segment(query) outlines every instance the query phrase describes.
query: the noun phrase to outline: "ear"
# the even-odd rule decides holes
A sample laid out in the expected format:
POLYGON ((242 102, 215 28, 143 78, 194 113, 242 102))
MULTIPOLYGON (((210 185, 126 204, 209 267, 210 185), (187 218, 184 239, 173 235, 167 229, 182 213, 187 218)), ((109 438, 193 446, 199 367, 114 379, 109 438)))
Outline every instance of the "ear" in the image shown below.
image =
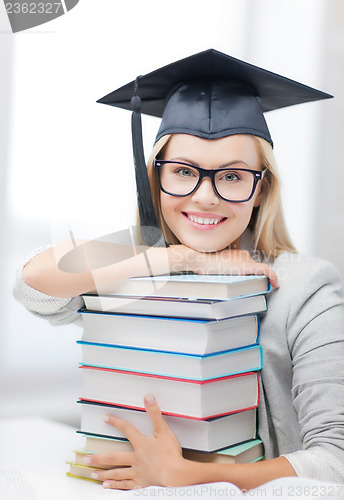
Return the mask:
POLYGON ((256 196, 253 207, 259 207, 262 199, 264 189, 263 191, 263 189, 261 185, 261 183, 257 188, 258 190, 258 194, 256 196))

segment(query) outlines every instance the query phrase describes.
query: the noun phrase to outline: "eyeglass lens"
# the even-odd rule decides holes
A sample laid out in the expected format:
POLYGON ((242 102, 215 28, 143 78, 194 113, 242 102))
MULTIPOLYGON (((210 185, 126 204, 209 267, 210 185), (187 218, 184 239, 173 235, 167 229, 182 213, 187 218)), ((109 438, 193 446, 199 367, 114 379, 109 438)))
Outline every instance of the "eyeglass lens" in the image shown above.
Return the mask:
MULTIPOLYGON (((217 171, 214 177, 214 182, 217 190, 220 196, 229 200, 236 201, 245 200, 250 197, 254 186, 255 178, 252 172, 239 169, 225 169, 217 171)), ((171 194, 178 195, 186 195, 192 192, 199 180, 200 175, 199 171, 195 168, 181 164, 175 163, 162 163, 160 170, 160 180, 162 188, 171 194)))

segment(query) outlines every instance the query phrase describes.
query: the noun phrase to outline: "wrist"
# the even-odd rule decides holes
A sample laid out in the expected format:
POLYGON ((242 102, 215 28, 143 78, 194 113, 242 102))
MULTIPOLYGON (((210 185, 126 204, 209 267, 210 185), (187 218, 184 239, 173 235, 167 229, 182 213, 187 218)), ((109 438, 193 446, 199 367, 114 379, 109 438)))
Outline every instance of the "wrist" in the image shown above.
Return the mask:
POLYGON ((194 272, 194 268, 196 251, 184 245, 172 245, 167 249, 168 253, 168 257, 170 269, 171 274, 172 273, 190 271, 194 272))
POLYGON ((199 483, 197 471, 197 465, 201 465, 196 462, 192 462, 180 455, 180 458, 169 466, 165 468, 166 474, 163 481, 163 485, 167 487, 187 486, 199 483))
POLYGON ((198 484, 202 484, 216 481, 215 476, 217 476, 217 470, 213 468, 209 469, 209 465, 215 465, 213 464, 205 463, 189 460, 181 456, 180 460, 176 461, 168 467, 165 468, 166 474, 163 480, 163 485, 167 487, 177 487, 188 486, 198 484))

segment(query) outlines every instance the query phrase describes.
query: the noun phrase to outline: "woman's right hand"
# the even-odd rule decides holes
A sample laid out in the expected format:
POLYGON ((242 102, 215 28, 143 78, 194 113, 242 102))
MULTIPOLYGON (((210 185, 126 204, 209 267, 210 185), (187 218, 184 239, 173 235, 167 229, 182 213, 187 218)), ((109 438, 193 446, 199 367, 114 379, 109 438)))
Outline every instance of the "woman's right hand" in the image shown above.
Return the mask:
POLYGON ((173 245, 168 248, 169 259, 171 272, 191 271, 197 274, 240 275, 266 275, 270 280, 272 287, 278 288, 278 278, 276 273, 268 264, 254 261, 247 250, 222 249, 221 251, 208 253, 204 252, 199 252, 184 245, 173 245))

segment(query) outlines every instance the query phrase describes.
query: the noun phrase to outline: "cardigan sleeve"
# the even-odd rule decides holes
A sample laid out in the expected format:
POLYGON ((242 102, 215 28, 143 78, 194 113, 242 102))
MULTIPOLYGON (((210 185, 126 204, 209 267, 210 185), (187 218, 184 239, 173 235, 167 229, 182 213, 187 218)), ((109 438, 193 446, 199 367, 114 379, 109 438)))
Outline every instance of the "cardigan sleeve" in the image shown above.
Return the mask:
POLYGON ((344 305, 341 278, 335 267, 327 261, 317 260, 312 267, 304 270, 302 278, 303 282, 296 300, 292 301, 289 312, 288 337, 289 349, 293 366, 292 394, 294 407, 300 426, 300 434, 303 444, 303 450, 284 455, 299 476, 335 482, 344 483, 344 305))
POLYGON ((77 311, 84 306, 83 299, 79 296, 67 298, 63 298, 53 297, 37 290, 31 287, 23 281, 22 273, 23 267, 35 256, 45 251, 49 247, 43 246, 27 255, 19 269, 17 269, 15 283, 13 289, 13 296, 34 315, 48 320, 54 326, 63 325, 81 320, 81 316, 77 311))
POLYGON ((290 463, 298 476, 321 480, 326 482, 335 483, 344 483, 344 462, 342 461, 332 453, 320 447, 313 447, 306 451, 299 451, 285 455, 283 455, 290 463))

